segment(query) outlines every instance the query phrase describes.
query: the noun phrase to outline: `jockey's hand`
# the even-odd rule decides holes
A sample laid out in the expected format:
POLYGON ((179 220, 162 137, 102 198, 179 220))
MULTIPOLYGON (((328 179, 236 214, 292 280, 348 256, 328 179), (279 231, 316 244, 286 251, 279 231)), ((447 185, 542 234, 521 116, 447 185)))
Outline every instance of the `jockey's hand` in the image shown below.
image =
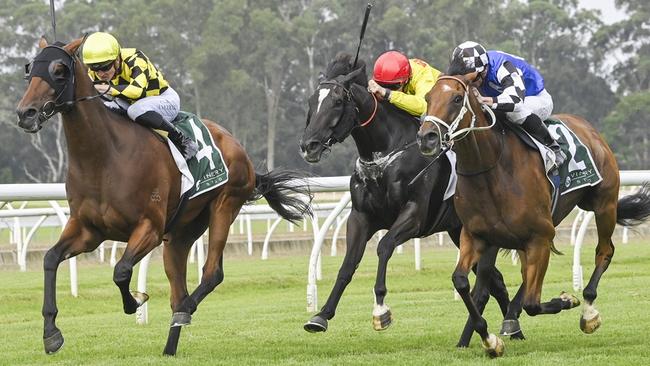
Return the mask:
POLYGON ((370 93, 374 94, 377 98, 384 99, 384 98, 386 94, 386 89, 378 84, 372 79, 368 81, 368 85, 367 89, 370 93))
POLYGON ((110 87, 110 85, 108 84, 94 84, 95 89, 100 93, 104 93, 107 92, 110 87))
POLYGON ((492 106, 493 102, 494 103, 492 98, 490 97, 486 97, 481 95, 477 88, 472 88, 472 91, 479 102, 480 103, 488 106, 492 106))

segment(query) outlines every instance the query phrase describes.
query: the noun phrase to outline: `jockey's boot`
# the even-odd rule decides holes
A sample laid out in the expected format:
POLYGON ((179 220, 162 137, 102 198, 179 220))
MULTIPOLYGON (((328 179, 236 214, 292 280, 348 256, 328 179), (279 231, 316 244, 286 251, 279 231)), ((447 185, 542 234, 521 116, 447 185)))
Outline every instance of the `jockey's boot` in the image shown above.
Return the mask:
POLYGON ((166 121, 159 113, 152 111, 147 111, 135 119, 136 122, 144 126, 165 131, 168 132, 168 137, 180 151, 185 160, 188 160, 194 156, 198 151, 199 147, 197 143, 186 136, 170 122, 166 121))
POLYGON ((539 116, 533 113, 526 118, 526 120, 522 123, 522 127, 534 138, 552 150, 555 154, 555 163, 558 168, 566 160, 566 155, 562 152, 558 143, 550 134, 546 126, 542 121, 539 116))

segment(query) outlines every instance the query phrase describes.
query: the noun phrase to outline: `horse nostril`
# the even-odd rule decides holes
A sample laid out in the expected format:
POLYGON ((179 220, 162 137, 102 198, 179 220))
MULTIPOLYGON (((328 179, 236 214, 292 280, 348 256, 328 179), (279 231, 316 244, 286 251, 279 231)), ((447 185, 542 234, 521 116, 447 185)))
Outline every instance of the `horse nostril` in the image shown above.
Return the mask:
POLYGON ((312 151, 316 149, 320 146, 320 142, 318 141, 311 141, 308 145, 307 147, 309 151, 312 151))
POLYGON ((427 132, 424 136, 424 140, 429 142, 433 142, 434 141, 438 138, 438 136, 436 132, 430 131, 431 132, 427 132))
POLYGON ((35 117, 38 113, 38 109, 32 107, 22 110, 18 110, 16 111, 20 119, 31 119, 35 117))

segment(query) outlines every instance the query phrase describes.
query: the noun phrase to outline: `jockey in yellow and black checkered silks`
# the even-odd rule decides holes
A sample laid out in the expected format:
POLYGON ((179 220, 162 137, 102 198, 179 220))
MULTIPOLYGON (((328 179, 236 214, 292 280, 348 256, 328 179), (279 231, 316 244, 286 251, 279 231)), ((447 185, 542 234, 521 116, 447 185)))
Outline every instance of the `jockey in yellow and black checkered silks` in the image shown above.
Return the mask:
POLYGON ((178 95, 169 85, 159 70, 142 51, 134 48, 122 48, 116 38, 110 34, 102 32, 96 32, 87 37, 82 50, 83 60, 89 69, 88 74, 93 81, 105 81, 104 85, 96 82, 95 87, 99 92, 112 96, 114 100, 104 101, 105 105, 110 109, 126 112, 131 119, 144 126, 168 132, 168 136, 184 157, 189 160, 198 150, 198 145, 186 136, 172 124, 180 109, 180 99, 178 95))
POLYGON ((141 98, 149 96, 156 96, 161 94, 170 86, 162 74, 143 52, 134 48, 121 48, 115 38, 108 33, 98 32, 88 37, 83 47, 84 64, 89 65, 98 65, 99 70, 94 71, 92 66, 89 70, 89 75, 94 81, 103 80, 98 74, 101 70, 101 66, 116 62, 116 71, 110 81, 111 85, 109 95, 124 99, 131 104, 141 98))

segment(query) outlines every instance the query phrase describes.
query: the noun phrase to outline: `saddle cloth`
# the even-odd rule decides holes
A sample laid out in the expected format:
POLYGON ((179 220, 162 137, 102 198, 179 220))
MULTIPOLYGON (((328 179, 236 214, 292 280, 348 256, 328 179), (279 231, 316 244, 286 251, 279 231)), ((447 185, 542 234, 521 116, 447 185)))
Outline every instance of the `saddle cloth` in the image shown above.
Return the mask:
POLYGON ((196 155, 186 162, 177 147, 168 139, 166 139, 175 162, 181 174, 181 196, 190 191, 189 196, 190 199, 216 188, 224 184, 228 181, 228 169, 223 159, 222 154, 205 125, 197 116, 191 113, 181 111, 177 117, 172 123, 188 137, 197 142, 199 149, 196 155))
POLYGON ((587 186, 594 186, 602 181, 602 177, 595 164, 590 151, 573 132, 568 128, 564 122, 558 119, 552 117, 544 121, 552 137, 557 140, 562 150, 565 154, 567 158, 558 169, 556 174, 554 167, 555 155, 553 151, 536 140, 531 138, 534 142, 543 160, 548 179, 551 184, 559 189, 561 195, 581 188, 587 186), (559 174, 559 179, 553 177, 559 174))

